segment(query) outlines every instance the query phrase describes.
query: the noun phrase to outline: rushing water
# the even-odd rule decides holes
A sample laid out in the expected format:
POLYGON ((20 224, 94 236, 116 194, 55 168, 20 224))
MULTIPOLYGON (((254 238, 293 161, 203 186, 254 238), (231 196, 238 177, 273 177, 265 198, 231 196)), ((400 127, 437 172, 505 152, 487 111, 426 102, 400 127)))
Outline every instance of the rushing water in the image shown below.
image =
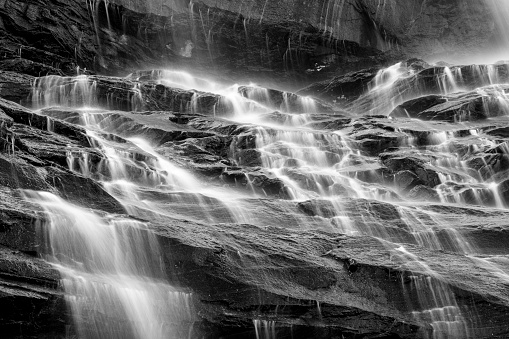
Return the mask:
POLYGON ((24 191, 24 197, 41 205, 46 213, 45 242, 46 257, 60 271, 67 300, 75 321, 76 330, 80 338, 144 338, 148 339, 186 337, 191 330, 194 319, 191 294, 177 290, 166 283, 164 269, 156 238, 141 222, 129 219, 108 219, 78 206, 73 205, 50 193, 44 192, 24 191))
MULTIPOLYGON (((369 180, 380 168, 378 159, 365 153, 349 133, 360 120, 353 119, 347 129, 334 131, 313 128, 313 113, 319 112, 318 103, 311 99, 284 92, 280 93, 254 85, 223 85, 182 72, 169 70, 128 76, 130 80, 145 76, 162 85, 194 91, 193 99, 205 91, 219 96, 218 104, 233 107, 226 119, 249 126, 255 138, 263 169, 279 178, 285 185, 290 202, 281 200, 277 210, 262 200, 259 191, 242 192, 204 182, 173 159, 168 159, 144 130, 133 132, 126 121, 133 118, 111 110, 114 99, 100 100, 94 77, 81 76, 64 78, 53 76, 37 79, 32 95, 34 106, 50 119, 60 119, 83 126, 91 143, 103 157, 99 164, 94 164, 87 153, 68 150, 69 169, 99 181, 109 193, 121 202, 130 215, 157 222, 170 218, 217 223, 248 223, 261 226, 282 224, 298 228, 320 228, 353 236, 366 235, 381 239, 395 262, 406 270, 418 272, 402 288, 418 295, 418 305, 409 305, 416 320, 431 324, 434 338, 475 338, 474 323, 464 315, 445 279, 400 243, 410 242, 431 250, 446 250, 470 256, 478 263, 507 279, 507 275, 496 260, 476 258, 477 248, 449 226, 446 217, 427 208, 402 201, 403 192, 396 182, 369 180), (386 229, 376 212, 370 207, 372 202, 378 202, 395 214, 408 231, 404 234, 386 229), (323 207, 315 217, 299 217, 293 204, 310 202, 323 207), (68 106, 70 113, 49 106, 68 106), (264 214, 255 212, 263 206, 264 214), (274 120, 274 110, 280 111, 274 120)), ((180 338, 191 331, 194 318, 191 295, 177 290, 165 282, 156 239, 144 223, 125 218, 102 216, 72 205, 49 193, 25 192, 26 198, 39 203, 46 210, 48 222, 47 257, 60 270, 78 331, 83 337, 124 338, 180 338)), ((465 160, 471 153, 500 147, 498 154, 509 155, 508 146, 486 136, 474 126, 465 125, 456 131, 450 131, 441 124, 412 122, 427 133, 426 138, 414 138, 400 127, 399 149, 417 156, 431 155, 426 166, 438 173, 435 191, 443 204, 459 205, 472 204, 506 208, 488 164, 483 165, 484 171, 474 171, 465 160), (473 143, 462 155, 456 154, 455 144, 460 140, 473 143)), ((415 71, 399 63, 379 72, 354 108, 358 109, 368 102, 368 112, 388 113, 397 105, 422 93, 448 94, 471 89, 465 83, 466 76, 475 76, 479 86, 501 83, 501 66, 445 67, 428 82, 420 84, 415 71)), ((276 322, 254 318, 253 323, 257 338, 277 338, 276 322)), ((143 94, 137 83, 130 91, 129 110, 142 110, 143 94)), ((504 92, 494 87, 478 89, 504 106, 509 101, 504 92)), ((185 111, 195 113, 192 101, 185 111)))

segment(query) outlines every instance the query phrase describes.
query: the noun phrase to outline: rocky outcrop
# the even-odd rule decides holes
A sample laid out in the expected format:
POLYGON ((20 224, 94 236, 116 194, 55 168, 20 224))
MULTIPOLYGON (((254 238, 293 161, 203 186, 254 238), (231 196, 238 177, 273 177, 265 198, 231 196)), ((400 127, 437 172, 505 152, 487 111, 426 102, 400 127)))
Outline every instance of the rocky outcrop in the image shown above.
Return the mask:
MULTIPOLYGON (((214 189, 227 187, 244 199, 257 214, 251 224, 233 223, 229 210, 217 198, 201 193, 199 200, 191 192, 167 193, 145 186, 139 193, 143 199, 178 210, 207 213, 214 222, 202 223, 169 215, 147 222, 148 229, 156 233, 162 246, 169 279, 177 287, 192 290, 199 320, 197 327, 211 338, 253 330, 253 319, 276 322, 277 331, 283 335, 297 328, 303 337, 327 338, 336 335, 352 338, 371 338, 382 335, 404 338, 426 337, 431 331, 430 320, 413 317, 412 310, 423 302, 417 293, 420 279, 429 279, 453 294, 469 328, 479 338, 506 335, 504 328, 488 328, 489 321, 500 322, 505 316, 509 301, 496 281, 496 273, 474 259, 464 256, 452 231, 473 244, 479 244, 486 253, 507 254, 505 242, 509 233, 502 222, 506 212, 486 207, 462 207, 434 204, 438 200, 456 199, 451 183, 473 190, 491 192, 490 184, 461 182, 475 172, 499 185, 501 198, 507 201, 505 171, 508 160, 503 134, 503 122, 477 120, 475 128, 432 120, 423 125, 411 119, 370 116, 356 118, 327 113, 306 115, 302 127, 320 128, 316 134, 302 129, 309 147, 315 137, 326 161, 333 164, 345 157, 335 170, 349 180, 368 184, 390 201, 352 198, 356 193, 346 182, 333 182, 328 173, 308 173, 305 160, 290 158, 282 162, 281 176, 263 166, 263 154, 258 143, 263 132, 268 138, 281 132, 276 126, 262 127, 211 116, 207 109, 197 108, 197 112, 143 111, 92 111, 101 135, 131 159, 126 169, 133 181, 150 180, 156 173, 154 154, 134 147, 135 135, 148 141, 161 156, 192 172, 214 189), (293 201, 286 177, 315 194, 328 193, 341 200, 321 200, 293 201), (458 171, 441 163, 444 139, 470 170, 458 171), (407 260, 399 242, 405 242, 404 249, 416 254, 433 272, 407 260), (421 245, 421 232, 435 240, 443 251, 426 250, 421 245), (430 214, 448 221, 448 225, 429 235, 422 230, 439 226, 430 214), (427 201, 416 209, 392 202, 406 199, 427 201), (472 128, 491 142, 472 138, 472 128), (423 229, 408 220, 420 220, 423 229), (196 201, 206 201, 206 211, 196 201)), ((112 178, 105 165, 106 156, 86 131, 83 111, 63 107, 47 108, 36 112, 3 99, 0 103, 2 162, 0 179, 2 196, 0 234, 0 244, 14 251, 23 251, 22 260, 36 260, 25 256, 41 253, 40 230, 44 230, 44 213, 19 196, 20 188, 53 192, 71 202, 91 208, 107 218, 116 218, 126 210, 98 181, 112 178)), ((176 90, 147 80, 119 79, 95 76, 86 78, 94 87, 101 104, 116 96, 117 108, 132 109, 129 93, 138 88, 145 103, 154 103, 169 111, 165 97, 148 96, 156 86, 176 90)), ((27 296, 30 307, 41 308, 41 318, 31 319, 23 312, 16 318, 4 315, 5 324, 14 321, 37 326, 42 320, 46 324, 41 331, 49 334, 67 323, 65 312, 61 311, 62 293, 57 287, 45 285, 45 291, 27 296), (61 317, 43 318, 52 312, 60 312, 61 317)), ((262 114, 262 121, 284 123, 290 114, 279 112, 262 114)), ((464 193, 462 203, 496 205, 496 199, 472 200, 464 193)), ((280 144, 270 151, 285 150, 285 146, 280 144)), ((274 98, 280 98, 280 92, 273 92, 274 98)), ((35 281, 30 288, 39 288, 35 281)))
POLYGON ((396 109, 391 112, 390 116, 397 117, 410 117, 425 120, 436 120, 453 122, 472 121, 506 115, 509 113, 506 107, 496 98, 504 95, 508 89, 503 87, 489 88, 480 88, 474 92, 463 94, 444 96, 434 95, 426 96, 411 100, 400 105, 396 109))
POLYGON ((35 79, 28 75, 22 75, 18 73, 6 71, 0 71, 0 96, 5 99, 19 103, 26 100, 31 93, 32 85, 35 79))
MULTIPOLYGON (((455 111, 460 119, 459 111, 469 111, 470 107, 462 108, 460 102, 475 101, 476 95, 478 102, 482 101, 487 103, 487 109, 494 109, 492 115, 496 115, 496 98, 504 93, 505 88, 504 84, 509 81, 508 65, 503 63, 492 65, 481 65, 449 66, 430 65, 419 59, 410 59, 383 69, 367 69, 342 75, 310 85, 298 92, 299 94, 319 98, 336 106, 356 114, 388 115, 399 105, 403 105, 401 109, 397 109, 399 116, 404 116, 404 109, 408 108, 409 114, 413 116, 431 107, 447 101, 455 101, 460 107, 443 108, 445 112, 432 112, 423 115, 423 119, 429 119, 433 116, 442 119, 454 120, 455 111)), ((485 112, 473 116, 488 115, 491 113, 485 112)))
POLYGON ((308 95, 332 102, 347 102, 353 100, 368 91, 370 82, 375 78, 378 69, 366 69, 364 70, 352 72, 313 84, 299 91, 298 94, 308 95))

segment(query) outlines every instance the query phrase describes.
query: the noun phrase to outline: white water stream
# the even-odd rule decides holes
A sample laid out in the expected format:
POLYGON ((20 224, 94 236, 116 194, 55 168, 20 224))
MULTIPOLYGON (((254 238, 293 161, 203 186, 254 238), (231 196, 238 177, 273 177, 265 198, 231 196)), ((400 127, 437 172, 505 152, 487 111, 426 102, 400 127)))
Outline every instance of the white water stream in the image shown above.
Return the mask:
POLYGON ((192 296, 188 293, 176 290, 165 281, 165 272, 157 238, 148 230, 145 224, 131 219, 110 219, 96 214, 82 207, 73 205, 50 193, 44 192, 24 191, 25 198, 41 205, 46 213, 46 225, 44 229, 46 257, 61 273, 67 301, 73 314, 76 330, 80 338, 138 338, 145 339, 186 338, 191 332, 195 316, 193 310, 192 296))

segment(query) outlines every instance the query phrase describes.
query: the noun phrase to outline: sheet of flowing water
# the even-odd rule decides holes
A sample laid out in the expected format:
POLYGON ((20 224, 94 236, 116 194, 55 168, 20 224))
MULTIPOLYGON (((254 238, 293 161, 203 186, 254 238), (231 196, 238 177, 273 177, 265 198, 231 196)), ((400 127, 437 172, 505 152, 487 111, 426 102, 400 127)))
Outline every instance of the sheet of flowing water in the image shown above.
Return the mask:
POLYGON ((71 204, 48 192, 25 191, 24 194, 27 199, 40 204, 46 213, 44 232, 44 242, 46 257, 61 273, 67 301, 72 313, 77 333, 80 338, 144 338, 148 339, 161 338, 186 338, 192 329, 194 318, 191 294, 177 290, 165 282, 165 274, 156 237, 149 231, 143 223, 129 219, 108 218, 94 213, 84 208, 71 204))
MULTIPOLYGON (((359 169, 370 169, 377 162, 363 155, 353 142, 341 132, 316 131, 305 126, 308 122, 307 114, 293 115, 291 105, 286 99, 279 105, 272 102, 269 90, 252 85, 241 92, 239 85, 224 87, 207 80, 195 78, 186 73, 169 71, 159 75, 161 83, 181 88, 206 90, 220 95, 235 109, 231 120, 258 125, 255 130, 257 147, 261 153, 263 166, 277 175, 288 187, 292 199, 296 202, 308 200, 326 201, 331 205, 335 216, 331 218, 321 218, 319 222, 339 232, 352 235, 365 234, 398 243, 398 236, 386 231, 378 217, 369 210, 347 202, 364 199, 387 202, 395 207, 401 221, 406 224, 417 245, 440 251, 446 246, 436 234, 437 229, 450 233, 447 249, 466 254, 474 252, 473 248, 437 214, 396 201, 392 189, 357 179, 359 169), (281 110, 284 117, 280 123, 265 120, 265 115, 275 109, 281 110)), ((194 219, 189 210, 177 211, 180 205, 195 204, 205 211, 196 219, 203 221, 251 222, 256 224, 261 221, 248 213, 242 197, 215 188, 207 189, 205 184, 163 157, 145 140, 135 137, 128 138, 129 150, 114 141, 104 137, 107 112, 82 110, 81 119, 95 145, 105 156, 110 178, 103 181, 106 189, 124 203, 130 213, 153 220, 167 215, 168 206, 150 198, 154 192, 165 194, 164 202, 175 199, 171 216, 194 219), (219 216, 207 213, 214 204, 223 208, 225 215, 219 216), (141 168, 144 176, 133 177, 131 167, 141 168), (142 155, 142 160, 133 160, 133 149, 135 154, 142 155)), ((433 324, 435 338, 449 337, 460 338, 472 336, 451 291, 432 270, 402 247, 386 241, 389 250, 396 254, 395 258, 415 268, 424 275, 416 275, 413 286, 419 291, 420 305, 414 314, 416 318, 433 324), (433 301, 428 300, 429 293, 434 294, 433 301)), ((467 171, 464 164, 455 157, 450 157, 449 145, 456 135, 442 131, 430 134, 429 150, 443 154, 433 165, 455 175, 444 175, 437 190, 443 202, 464 203, 461 198, 448 191, 448 183, 467 184, 479 190, 478 194, 492 194, 498 202, 496 186, 467 171)), ((54 78, 47 78, 34 89, 34 97, 45 105, 68 103, 93 103, 93 84, 81 78, 70 89, 64 90, 54 78), (50 88, 60 88, 58 92, 48 90, 46 81, 52 82, 50 88)), ((378 73, 370 87, 374 103, 388 100, 394 105, 405 98, 394 93, 395 84, 413 74, 398 64, 378 73)), ((442 92, 458 90, 461 80, 455 68, 444 70, 444 78, 438 78, 442 92)), ((70 154, 70 167, 77 163, 81 174, 93 176, 83 155, 70 154)), ((273 325, 256 320, 254 324, 259 337, 272 335, 273 325)), ((314 112, 315 106, 311 99, 302 98, 299 102, 304 111, 314 112)), ((488 69, 480 68, 479 74, 491 82, 497 77, 488 69)), ((277 224, 268 216, 262 223, 277 224)), ((413 148, 412 140, 408 139, 405 146, 413 148)), ((123 135, 121 130, 113 130, 116 134, 123 135)), ((489 263, 496 270, 496 264, 489 263)))

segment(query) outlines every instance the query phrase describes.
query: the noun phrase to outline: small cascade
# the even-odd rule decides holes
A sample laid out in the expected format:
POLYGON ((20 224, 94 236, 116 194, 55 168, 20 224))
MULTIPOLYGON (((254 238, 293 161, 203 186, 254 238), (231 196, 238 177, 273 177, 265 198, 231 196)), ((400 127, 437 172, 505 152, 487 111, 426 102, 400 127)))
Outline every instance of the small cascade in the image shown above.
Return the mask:
POLYGON ((409 252, 402 246, 394 249, 392 259, 401 262, 403 266, 414 272, 424 273, 426 275, 411 275, 407 278, 411 279, 409 285, 402 281, 403 286, 410 293, 416 293, 418 297, 421 310, 411 312, 417 320, 430 323, 433 329, 433 339, 449 339, 472 338, 472 333, 469 333, 469 325, 463 315, 455 299, 454 295, 448 286, 441 282, 438 275, 423 262, 419 260, 417 256, 409 252))
POLYGON ((187 72, 170 70, 162 70, 160 71, 154 71, 149 75, 140 76, 136 74, 131 74, 126 78, 135 79, 143 79, 147 78, 169 87, 179 88, 184 90, 197 91, 193 96, 193 99, 188 110, 194 113, 198 113, 200 108, 198 103, 201 95, 211 93, 219 96, 219 100, 216 105, 216 111, 223 112, 231 112, 235 117, 234 119, 238 121, 264 123, 258 115, 278 111, 285 113, 315 113, 319 111, 317 102, 312 98, 300 96, 295 94, 261 87, 255 84, 243 85, 236 84, 232 85, 227 85, 191 75, 187 72))
POLYGON ((93 28, 94 28, 96 41, 98 48, 96 57, 100 67, 105 67, 105 65, 102 47, 102 43, 100 31, 101 31, 99 20, 99 4, 104 0, 87 0, 87 6, 93 28))
MULTIPOLYGON (((144 107, 143 102, 143 97, 140 89, 140 85, 139 83, 135 83, 131 91, 133 93, 131 97, 130 104, 131 109, 135 111, 139 111, 143 110, 144 107)), ((109 107, 114 107, 113 105, 109 107)))
POLYGON ((39 108, 55 106, 76 107, 93 107, 97 105, 97 82, 85 75, 81 75, 74 77, 63 77, 54 75, 50 75, 36 79, 32 88, 31 100, 33 108, 39 108))
POLYGON ((400 62, 393 65, 385 69, 378 71, 374 78, 368 85, 368 90, 363 99, 369 103, 369 107, 354 107, 354 109, 367 109, 371 112, 375 112, 379 115, 381 111, 388 113, 404 100, 401 99, 404 94, 407 86, 407 80, 411 78, 415 73, 412 69, 408 69, 404 64, 400 62))
POLYGON ((161 70, 159 71, 153 71, 151 75, 151 79, 157 79, 159 83, 171 87, 180 88, 186 90, 195 90, 205 92, 213 92, 218 89, 221 85, 212 81, 194 76, 189 73, 183 71, 167 70, 161 70))
POLYGON ((490 53, 484 53, 481 58, 487 62, 495 62, 501 60, 507 60, 509 57, 509 38, 507 34, 509 28, 509 24, 507 19, 509 16, 509 5, 506 1, 490 0, 483 0, 487 4, 489 9, 491 10, 495 25, 497 41, 492 52, 491 50, 490 53))
POLYGON ((105 138, 94 130, 104 128, 107 124, 108 113, 80 111, 82 123, 87 129, 89 138, 96 148, 106 157, 98 163, 94 172, 90 167, 88 156, 81 154, 75 155, 69 151, 68 165, 74 170, 103 182, 106 190, 122 202, 130 214, 142 217, 158 219, 162 216, 183 217, 189 218, 189 214, 193 214, 193 219, 197 221, 218 222, 249 222, 253 216, 227 192, 220 190, 209 188, 190 173, 161 156, 148 142, 140 138, 131 138, 126 140, 128 144, 116 142, 105 138), (172 205, 172 211, 167 211, 168 205, 172 205))
POLYGON ((446 66, 434 66, 421 70, 416 70, 410 65, 400 62, 378 72, 368 85, 368 91, 350 105, 348 109, 357 114, 367 114, 388 115, 399 105, 407 101, 426 95, 436 94, 441 95, 448 95, 460 93, 464 91, 486 91, 485 95, 488 101, 503 96, 504 90, 499 84, 509 84, 508 65, 504 64, 490 65, 446 66), (493 88, 482 88, 487 86, 493 86, 493 88))
POLYGON ((257 147, 261 152, 261 159, 264 166, 272 171, 285 182, 290 189, 293 198, 298 200, 313 198, 320 196, 333 198, 338 197, 337 193, 344 194, 353 194, 354 197, 375 198, 386 193, 370 185, 364 185, 351 176, 352 172, 345 169, 348 165, 350 160, 355 157, 355 152, 338 133, 324 133, 302 130, 297 128, 281 129, 258 127, 256 141, 257 147))
POLYGON ((255 329, 256 339, 277 339, 275 321, 262 320, 255 319, 253 322, 255 329))
POLYGON ((444 94, 454 93, 460 91, 460 89, 457 83, 457 76, 454 75, 449 67, 444 67, 443 73, 444 72, 443 76, 439 77, 439 80, 440 92, 444 94))
MULTIPOLYGON (((482 157, 467 161, 471 155, 470 151, 460 157, 456 152, 456 142, 460 136, 456 133, 443 131, 443 132, 432 133, 428 136, 429 144, 426 149, 434 152, 437 156, 430 159, 430 163, 439 171, 440 184, 435 188, 441 201, 445 203, 473 204, 503 208, 505 207, 499 192, 497 189, 498 184, 494 179, 493 165, 497 166, 497 163, 489 164, 482 157), (475 171, 471 166, 480 168, 475 171)), ((470 136, 462 136, 472 140, 476 140, 477 146, 471 150, 477 154, 479 147, 484 148, 486 153, 493 149, 498 149, 501 154, 508 154, 503 148, 493 141, 479 135, 477 131, 471 129, 470 136)))
POLYGON ((24 191, 25 198, 39 204, 46 212, 45 243, 46 257, 61 273, 67 301, 73 316, 76 330, 80 338, 142 338, 151 339, 175 337, 187 337, 194 321, 194 312, 192 308, 192 296, 185 292, 177 290, 165 282, 165 273, 161 263, 157 239, 143 223, 128 219, 108 219, 71 204, 50 193, 44 192, 24 191))

